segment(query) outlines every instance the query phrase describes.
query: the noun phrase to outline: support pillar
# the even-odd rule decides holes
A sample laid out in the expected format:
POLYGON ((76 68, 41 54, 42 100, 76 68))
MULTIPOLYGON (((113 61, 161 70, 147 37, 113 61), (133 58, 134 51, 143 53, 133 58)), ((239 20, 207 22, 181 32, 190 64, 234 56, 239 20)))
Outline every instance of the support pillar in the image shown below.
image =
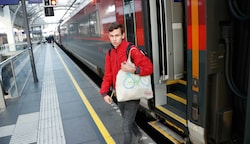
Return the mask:
POLYGON ((38 80, 36 70, 34 59, 33 50, 30 36, 29 27, 28 19, 27 15, 26 6, 26 0, 21 0, 22 6, 24 17, 25 22, 24 26, 25 24, 25 28, 27 39, 28 44, 30 59, 31 65, 33 74, 34 82, 38 82, 38 80))

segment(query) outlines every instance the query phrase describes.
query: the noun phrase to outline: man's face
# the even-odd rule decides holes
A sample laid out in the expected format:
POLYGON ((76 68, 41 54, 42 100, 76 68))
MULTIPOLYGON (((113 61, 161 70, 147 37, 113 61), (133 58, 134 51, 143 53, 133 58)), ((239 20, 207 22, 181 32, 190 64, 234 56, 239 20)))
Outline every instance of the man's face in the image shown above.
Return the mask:
POLYGON ((111 32, 109 32, 109 37, 110 41, 115 48, 117 48, 120 44, 124 38, 125 36, 123 32, 123 35, 120 29, 115 29, 111 32))

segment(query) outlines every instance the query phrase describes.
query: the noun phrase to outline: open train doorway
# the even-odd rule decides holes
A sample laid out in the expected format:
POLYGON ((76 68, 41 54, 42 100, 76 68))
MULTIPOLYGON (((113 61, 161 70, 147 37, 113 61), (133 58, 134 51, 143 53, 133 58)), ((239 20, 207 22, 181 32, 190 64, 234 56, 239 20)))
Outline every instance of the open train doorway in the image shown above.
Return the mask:
POLYGON ((184 15, 184 1, 171 0, 159 0, 155 1, 149 1, 150 13, 150 23, 152 46, 152 52, 154 67, 154 82, 155 98, 154 105, 157 116, 160 121, 161 118, 161 122, 158 121, 150 123, 153 127, 165 129, 168 133, 168 134, 172 133, 171 137, 179 141, 184 141, 182 137, 177 134, 170 129, 166 129, 162 124, 165 124, 171 127, 181 135, 188 135, 187 122, 187 82, 185 74, 185 67, 184 63, 185 49, 184 28, 185 26, 184 15))

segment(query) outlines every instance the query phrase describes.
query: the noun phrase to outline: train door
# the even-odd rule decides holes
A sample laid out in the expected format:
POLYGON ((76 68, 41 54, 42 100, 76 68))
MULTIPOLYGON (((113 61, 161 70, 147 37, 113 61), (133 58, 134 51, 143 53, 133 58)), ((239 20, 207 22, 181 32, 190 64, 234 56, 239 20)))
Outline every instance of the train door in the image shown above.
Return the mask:
POLYGON ((184 64, 184 50, 185 52, 184 43, 184 22, 183 13, 184 9, 182 0, 159 0, 153 1, 149 0, 150 17, 152 49, 152 57, 154 65, 154 78, 155 101, 154 105, 157 116, 163 121, 151 122, 151 125, 157 129, 161 127, 167 132, 166 136, 173 140, 173 142, 181 143, 185 140, 181 136, 187 135, 188 132, 187 127, 187 100, 186 96, 187 92, 186 80, 184 64), (168 125, 180 133, 180 135, 174 132, 170 129, 163 128, 163 123, 168 125))
MULTIPOLYGON (((135 45, 146 52, 147 52, 148 56, 150 55, 149 47, 147 47, 148 45, 144 43, 148 43, 145 40, 148 35, 144 24, 142 24, 142 22, 145 18, 143 20, 142 15, 144 15, 146 14, 142 12, 142 8, 144 1, 136 0, 123 0, 124 10, 124 22, 126 33, 126 34, 127 41, 134 43, 135 45)), ((141 99, 140 104, 140 105, 146 109, 149 109, 149 101, 145 99, 141 99)))

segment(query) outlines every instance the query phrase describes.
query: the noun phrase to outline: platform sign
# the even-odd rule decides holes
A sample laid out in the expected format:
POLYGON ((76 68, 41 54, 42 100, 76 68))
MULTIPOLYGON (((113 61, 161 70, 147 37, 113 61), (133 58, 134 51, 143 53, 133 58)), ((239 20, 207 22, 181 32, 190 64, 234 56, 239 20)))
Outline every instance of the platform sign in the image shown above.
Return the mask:
POLYGON ((54 16, 54 11, 53 7, 46 7, 44 8, 45 16, 54 16))
POLYGON ((0 5, 18 5, 19 4, 19 0, 0 0, 0 5))
POLYGON ((30 4, 35 3, 43 3, 43 0, 28 0, 29 5, 30 4))

